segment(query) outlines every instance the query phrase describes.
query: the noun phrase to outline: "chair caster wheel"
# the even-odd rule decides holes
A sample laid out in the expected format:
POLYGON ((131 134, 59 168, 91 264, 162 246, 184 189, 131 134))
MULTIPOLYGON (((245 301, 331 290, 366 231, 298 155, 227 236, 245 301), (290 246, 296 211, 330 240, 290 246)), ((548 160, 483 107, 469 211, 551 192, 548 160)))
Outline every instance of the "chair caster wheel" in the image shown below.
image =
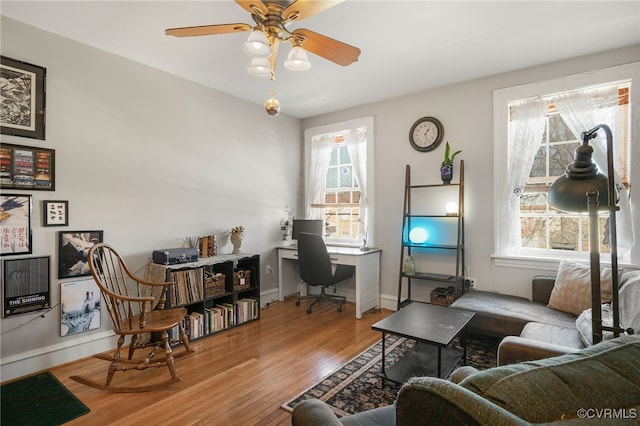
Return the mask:
POLYGON ((296 303, 296 306, 298 306, 300 305, 300 301, 296 301, 295 305, 296 303))
POLYGON ((308 314, 311 314, 312 312, 312 311, 310 308, 306 310, 307 315, 308 314))
POLYGON ((337 308, 337 312, 342 312, 343 311, 342 306, 340 306, 337 308))

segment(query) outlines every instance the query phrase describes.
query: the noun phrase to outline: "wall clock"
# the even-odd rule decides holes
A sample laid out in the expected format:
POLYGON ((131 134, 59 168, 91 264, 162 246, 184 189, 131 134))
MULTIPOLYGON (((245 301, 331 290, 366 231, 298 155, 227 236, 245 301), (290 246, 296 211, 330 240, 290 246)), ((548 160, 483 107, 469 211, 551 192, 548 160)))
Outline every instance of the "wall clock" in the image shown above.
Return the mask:
POLYGON ((442 141, 444 136, 444 128, 441 122, 437 119, 433 117, 422 117, 415 122, 412 126, 409 133, 409 140, 412 147, 417 150, 423 152, 428 152, 437 148, 442 141))

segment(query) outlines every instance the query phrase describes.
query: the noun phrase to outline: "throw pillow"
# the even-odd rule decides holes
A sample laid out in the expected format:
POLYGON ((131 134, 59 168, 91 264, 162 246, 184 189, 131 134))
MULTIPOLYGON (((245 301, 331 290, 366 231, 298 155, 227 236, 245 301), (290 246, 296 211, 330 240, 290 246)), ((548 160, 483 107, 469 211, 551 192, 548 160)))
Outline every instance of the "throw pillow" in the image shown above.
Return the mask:
MULTIPOLYGON (((591 307, 581 313, 576 320, 576 327, 580 334, 582 340, 586 347, 593 345, 592 311, 591 307)), ((601 317, 603 325, 611 327, 613 324, 613 316, 610 304, 602 304, 601 309, 601 317)), ((602 331, 603 340, 611 340, 614 336, 613 332, 609 331, 602 331)))
MULTIPOLYGON (((557 310, 570 313, 577 316, 591 306, 591 270, 589 265, 580 264, 561 260, 555 283, 547 306, 557 310)), ((611 268, 601 268, 601 302, 606 303, 610 301, 612 292, 611 287, 611 268)))

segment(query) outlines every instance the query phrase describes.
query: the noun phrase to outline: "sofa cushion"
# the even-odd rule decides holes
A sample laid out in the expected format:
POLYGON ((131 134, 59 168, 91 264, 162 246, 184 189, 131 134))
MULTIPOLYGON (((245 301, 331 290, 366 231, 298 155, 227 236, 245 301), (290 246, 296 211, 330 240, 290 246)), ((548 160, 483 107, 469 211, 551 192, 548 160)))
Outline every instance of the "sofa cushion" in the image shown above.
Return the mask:
POLYGON ((481 291, 469 291, 456 300, 449 307, 470 310, 476 312, 467 329, 472 331, 500 336, 519 335, 526 323, 534 321, 568 327, 575 327, 575 316, 567 313, 548 308, 544 304, 532 302, 525 298, 497 293, 481 291))
POLYGON ((497 383, 484 394, 486 398, 529 422, 537 423, 577 417, 578 411, 586 407, 597 409, 619 409, 635 406, 640 400, 640 362, 640 343, 611 349, 588 358, 568 362, 561 365, 551 365, 516 374, 497 383), (545 397, 532 400, 531 395, 545 395, 545 397))
MULTIPOLYGON (((592 310, 590 307, 581 313, 576 320, 576 328, 585 346, 589 346, 593 344, 592 310)), ((606 326, 612 326, 613 322, 611 308, 611 304, 603 304, 601 307, 601 312, 602 324, 606 326)), ((602 331, 602 336, 604 340, 615 338, 613 332, 609 331, 602 331)))
MULTIPOLYGON (((561 311, 578 315, 591 306, 591 270, 589 265, 580 264, 561 260, 558 271, 555 283, 549 299, 548 307, 561 311)), ((601 268, 601 301, 605 303, 610 301, 612 293, 611 286, 611 268, 601 268)))
POLYGON ((484 395, 485 392, 498 381, 517 373, 530 370, 538 367, 556 364, 577 359, 585 358, 612 348, 626 345, 631 343, 640 344, 640 336, 636 335, 634 336, 624 336, 604 342, 564 355, 550 358, 546 358, 514 364, 510 364, 482 371, 472 375, 461 381, 460 385, 480 395, 484 395))
POLYGON ((638 334, 640 334, 640 270, 635 271, 630 271, 623 273, 620 280, 619 303, 620 325, 624 328, 632 328, 638 334))
POLYGON ((581 349, 587 346, 583 341, 580 333, 575 326, 569 327, 565 327, 535 322, 529 322, 523 329, 519 337, 538 341, 577 349, 581 349))

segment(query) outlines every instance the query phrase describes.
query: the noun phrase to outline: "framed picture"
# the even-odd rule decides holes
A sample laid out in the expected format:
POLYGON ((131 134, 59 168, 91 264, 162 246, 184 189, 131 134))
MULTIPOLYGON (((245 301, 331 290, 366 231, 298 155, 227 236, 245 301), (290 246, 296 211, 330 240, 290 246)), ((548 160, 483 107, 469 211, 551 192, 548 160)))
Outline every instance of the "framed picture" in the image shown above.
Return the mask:
POLYGON ((19 145, 7 144, 3 143, 0 147, 0 188, 7 189, 46 190, 52 191, 55 190, 55 149, 37 148, 19 145))
POLYGON ((103 231, 61 231, 59 234, 59 252, 58 279, 83 276, 89 276, 91 275, 87 261, 88 259, 88 252, 92 246, 103 241, 103 231))
POLYGON ((4 193, 0 195, 0 255, 8 255, 31 254, 32 250, 32 228, 31 224, 32 202, 32 195, 8 194, 4 193))
POLYGON ((64 201, 44 200, 43 203, 43 226, 68 226, 69 222, 68 217, 68 201, 64 201))
POLYGON ((40 257, 14 259, 5 259, 3 262, 2 288, 3 286, 3 317, 17 315, 36 311, 45 310, 50 308, 50 256, 42 256, 40 257))
POLYGON ((61 283, 61 336, 65 336, 95 329, 100 328, 101 323, 100 304, 100 291, 97 285, 93 279, 88 279, 81 281, 67 282, 61 283))
POLYGON ((45 113, 46 69, 42 67, 0 55, 0 97, 1 101, 0 116, 0 130, 2 134, 6 134, 43 140, 45 139, 45 113))

